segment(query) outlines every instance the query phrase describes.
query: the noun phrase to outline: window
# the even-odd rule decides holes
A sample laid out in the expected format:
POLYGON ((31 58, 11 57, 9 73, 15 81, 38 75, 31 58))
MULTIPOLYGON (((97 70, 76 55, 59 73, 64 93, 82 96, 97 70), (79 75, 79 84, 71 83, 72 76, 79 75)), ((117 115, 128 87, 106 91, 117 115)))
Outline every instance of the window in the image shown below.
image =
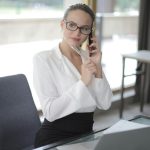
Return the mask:
MULTIPOLYGON (((45 50, 49 50, 61 37, 61 30, 59 24, 61 18, 65 7, 73 3, 77 3, 75 1, 65 0, 0 0, 0 34, 2 38, 0 38, 0 76, 4 76, 12 74, 23 73, 27 76, 37 107, 40 108, 40 105, 32 84, 32 61, 33 55, 39 51, 45 50)), ((104 66, 104 70, 112 89, 119 89, 121 84, 122 62, 120 53, 133 52, 137 50, 138 10, 139 0, 135 0, 131 1, 127 0, 97 0, 98 4, 97 5, 98 9, 97 16, 97 31, 99 36, 102 41, 101 47, 103 54, 103 58, 102 62, 104 66), (102 26, 102 32, 100 31, 102 26), (103 21, 99 20, 102 19, 103 21)), ((126 86, 134 85, 134 79, 130 79, 126 82, 126 86)), ((131 67, 127 69, 127 72, 132 71, 135 66, 136 68, 136 63, 133 61, 131 67)), ((78 2, 80 0, 75 0, 78 2)))
POLYGON ((21 73, 25 74, 29 82, 35 103, 38 109, 42 109, 41 108, 39 101, 35 91, 33 87, 32 70, 33 72, 33 62, 32 64, 33 56, 37 52, 51 49, 58 41, 61 37, 60 20, 63 14, 64 8, 71 4, 75 3, 80 0, 78 0, 71 2, 68 0, 0 0, 0 58, 0 66, 1 70, 0 72, 0 76, 4 76, 21 73))
POLYGON ((0 0, 0 16, 7 17, 14 17, 12 16, 19 17, 55 17, 53 16, 57 17, 61 15, 63 10, 63 0, 0 0))
POLYGON ((4 76, 21 73, 25 74, 29 82, 31 89, 37 108, 40 109, 40 104, 37 97, 35 90, 34 92, 32 77, 32 63, 33 55, 39 51, 46 50, 50 49, 56 43, 56 39, 60 38, 60 31, 54 32, 52 30, 59 25, 60 18, 63 13, 63 6, 64 0, 0 0, 0 36, 1 34, 0 43, 0 66, 1 70, 0 72, 0 76, 4 76), (55 36, 52 37, 52 31, 55 36), (57 18, 59 19, 52 19, 57 18))
POLYGON ((139 0, 131 0, 133 1, 127 0, 116 0, 115 7, 114 8, 114 12, 117 12, 130 14, 134 13, 138 14, 139 8, 139 0))
MULTIPOLYGON (((122 73, 122 59, 121 54, 124 53, 130 53, 137 51, 138 28, 138 20, 139 4, 140 0, 132 0, 134 1, 126 0, 99 0, 97 6, 97 28, 98 26, 97 31, 100 38, 101 45, 101 49, 103 53, 103 60, 102 60, 104 67, 105 72, 111 87, 114 91, 120 89, 121 85, 122 73)), ((132 60, 128 60, 127 62, 130 67, 127 68, 126 73, 130 73, 134 71, 136 67, 136 61, 132 60)), ((134 85, 135 81, 135 77, 132 76, 125 79, 125 86, 128 87, 134 85)))

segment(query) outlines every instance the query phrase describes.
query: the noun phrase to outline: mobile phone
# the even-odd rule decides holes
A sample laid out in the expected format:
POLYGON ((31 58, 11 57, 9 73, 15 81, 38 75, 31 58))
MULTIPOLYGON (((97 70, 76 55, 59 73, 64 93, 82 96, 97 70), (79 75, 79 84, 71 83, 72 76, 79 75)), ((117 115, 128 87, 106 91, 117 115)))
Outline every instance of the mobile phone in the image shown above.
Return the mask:
POLYGON ((92 42, 92 40, 91 39, 93 35, 92 36, 92 31, 89 35, 88 41, 89 39, 89 46, 92 42))
MULTIPOLYGON (((89 35, 88 40, 89 45, 93 44, 92 43, 92 40, 91 39, 93 35, 92 36, 92 31, 89 35)), ((89 57, 93 56, 91 55, 93 54, 89 53, 89 57)), ((92 48, 90 48, 89 51, 92 51, 92 48)))

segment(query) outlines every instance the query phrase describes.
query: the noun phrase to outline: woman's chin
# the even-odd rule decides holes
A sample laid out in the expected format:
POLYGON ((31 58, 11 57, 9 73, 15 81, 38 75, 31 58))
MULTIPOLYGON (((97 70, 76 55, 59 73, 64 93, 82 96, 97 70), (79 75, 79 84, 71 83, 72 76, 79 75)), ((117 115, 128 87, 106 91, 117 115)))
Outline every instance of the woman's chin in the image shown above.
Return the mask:
POLYGON ((68 40, 68 42, 67 43, 71 46, 76 47, 80 47, 80 43, 79 42, 71 41, 73 40, 68 40))
POLYGON ((73 43, 69 44, 75 47, 80 47, 80 44, 76 43, 71 42, 73 43))

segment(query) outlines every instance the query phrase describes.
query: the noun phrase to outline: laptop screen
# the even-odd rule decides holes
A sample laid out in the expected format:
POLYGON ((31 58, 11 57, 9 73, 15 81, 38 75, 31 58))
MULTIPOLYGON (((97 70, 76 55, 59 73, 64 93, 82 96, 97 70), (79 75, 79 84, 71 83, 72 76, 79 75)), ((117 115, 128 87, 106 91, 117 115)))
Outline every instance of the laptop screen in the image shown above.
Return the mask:
POLYGON ((104 134, 99 141, 94 150, 150 150, 150 128, 149 126, 147 127, 136 129, 126 131, 116 132, 108 134, 104 134))

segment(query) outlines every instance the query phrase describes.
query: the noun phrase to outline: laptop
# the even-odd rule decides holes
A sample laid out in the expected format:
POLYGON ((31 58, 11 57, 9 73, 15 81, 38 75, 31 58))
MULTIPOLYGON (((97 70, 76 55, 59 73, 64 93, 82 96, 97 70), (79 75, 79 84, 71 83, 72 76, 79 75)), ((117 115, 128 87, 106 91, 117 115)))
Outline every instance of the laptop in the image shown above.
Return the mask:
POLYGON ((150 127, 148 126, 143 128, 131 130, 118 132, 108 134, 104 134, 100 139, 93 150, 150 150, 150 127))
POLYGON ((101 135, 100 138, 96 139, 92 141, 88 141, 74 144, 71 144, 63 146, 58 147, 57 150, 150 150, 150 126, 144 126, 146 127, 132 129, 128 130, 120 130, 117 132, 107 132, 101 135))

